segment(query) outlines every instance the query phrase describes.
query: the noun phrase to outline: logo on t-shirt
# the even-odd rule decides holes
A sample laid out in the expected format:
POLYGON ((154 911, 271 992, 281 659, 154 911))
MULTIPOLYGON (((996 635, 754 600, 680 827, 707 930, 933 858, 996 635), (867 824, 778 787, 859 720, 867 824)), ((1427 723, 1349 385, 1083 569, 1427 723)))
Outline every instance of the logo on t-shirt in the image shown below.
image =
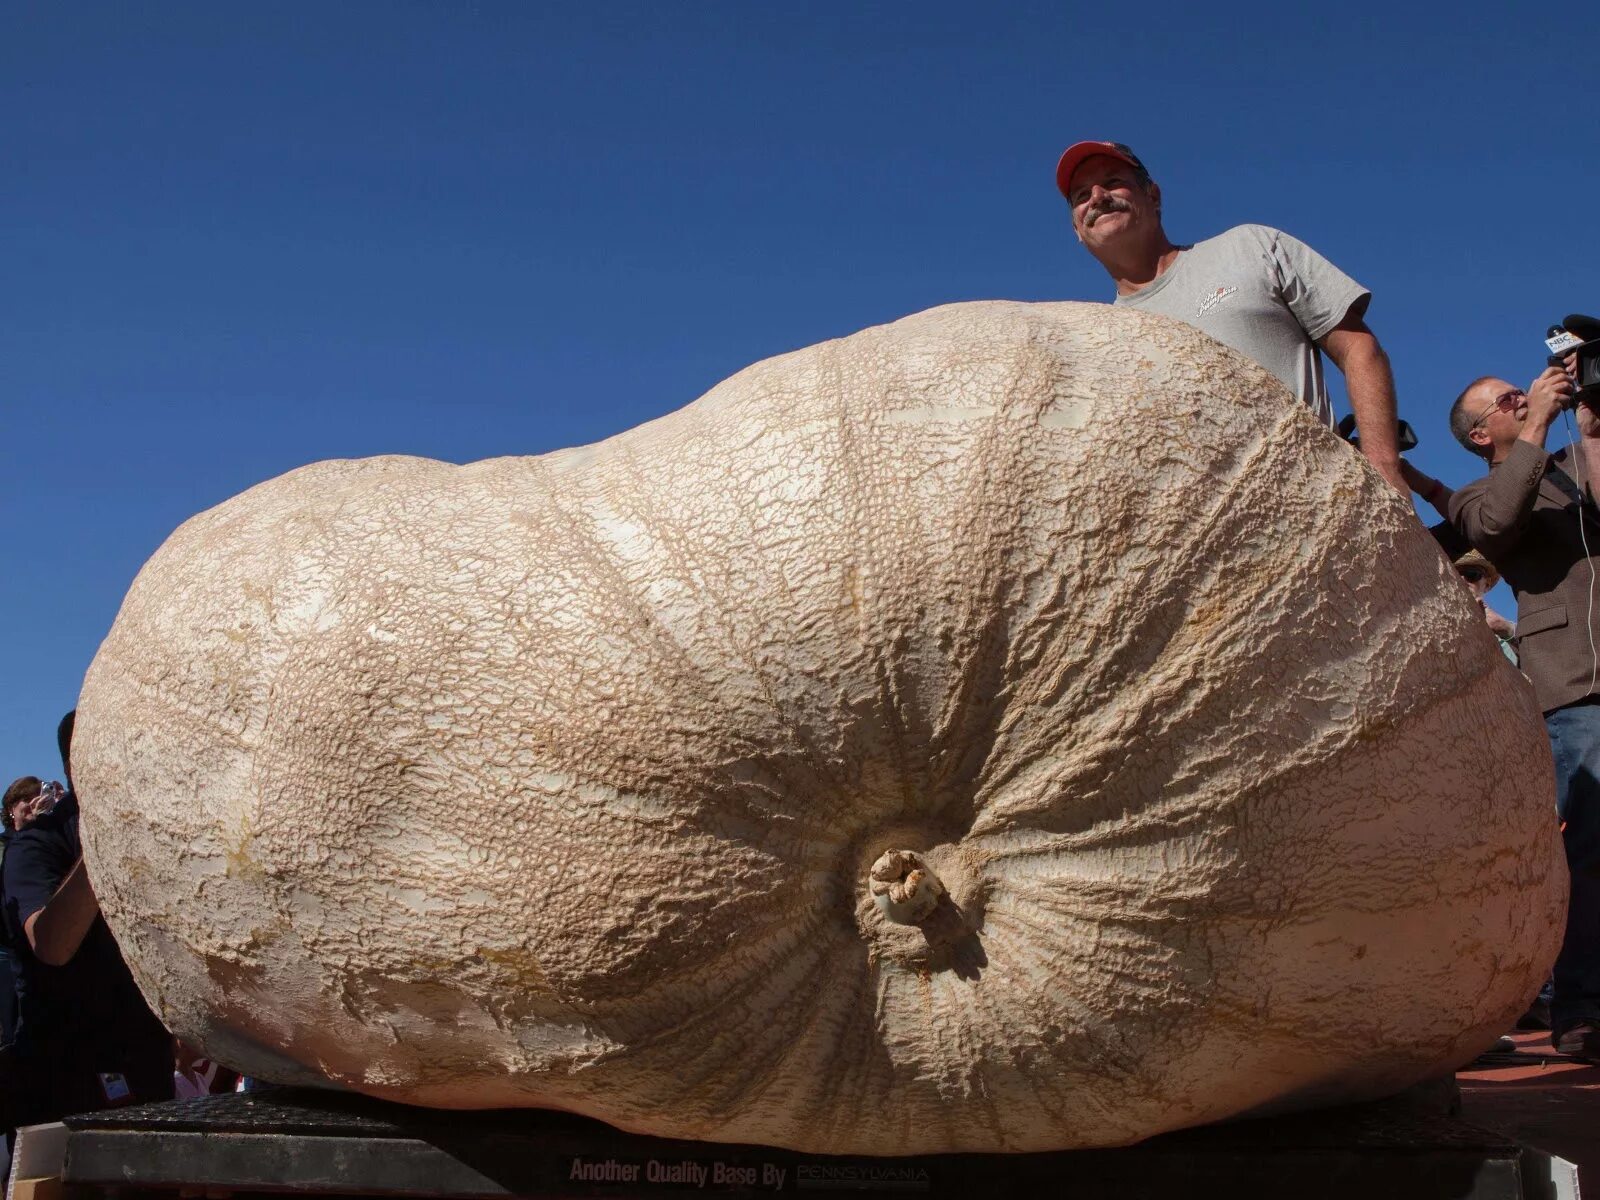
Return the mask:
POLYGON ((1219 285, 1215 289, 1204 294, 1200 299, 1196 313, 1197 318, 1203 317, 1214 308, 1237 292, 1239 288, 1219 285))

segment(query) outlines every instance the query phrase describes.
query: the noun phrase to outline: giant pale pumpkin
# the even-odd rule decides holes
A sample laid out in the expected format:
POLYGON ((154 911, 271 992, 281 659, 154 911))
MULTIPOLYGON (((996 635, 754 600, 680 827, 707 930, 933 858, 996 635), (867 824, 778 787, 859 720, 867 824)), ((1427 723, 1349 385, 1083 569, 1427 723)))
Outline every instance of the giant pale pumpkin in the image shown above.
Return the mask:
POLYGON ((173 1030, 227 1062, 274 1080, 321 1080, 426 1106, 559 1106, 642 1132, 843 1152, 1039 1149, 1114 1144, 1239 1113, 1379 1096, 1470 1058, 1516 1017, 1555 954, 1564 896, 1548 753, 1532 697, 1407 505, 1260 369, 1181 324, 1105 306, 986 304, 947 307, 753 366, 679 412, 588 448, 458 466, 407 457, 319 463, 264 484, 183 525, 142 571, 86 680, 77 753, 91 875, 141 986, 173 1030))

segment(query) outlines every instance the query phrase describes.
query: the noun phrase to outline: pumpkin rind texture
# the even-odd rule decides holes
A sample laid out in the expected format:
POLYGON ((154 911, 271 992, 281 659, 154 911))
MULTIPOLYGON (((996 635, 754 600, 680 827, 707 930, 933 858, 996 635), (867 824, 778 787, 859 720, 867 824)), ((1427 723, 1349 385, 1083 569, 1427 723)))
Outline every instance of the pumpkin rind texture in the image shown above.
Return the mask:
POLYGON ((752 366, 682 410, 591 447, 459 466, 404 457, 317 463, 261 485, 184 524, 143 568, 87 676, 74 749, 91 878, 142 989, 173 1032, 247 1073, 440 1107, 547 1106, 588 1114, 635 1132, 863 1155, 1111 1146, 1234 1115, 1378 1097, 1456 1066, 1490 1044, 1531 998, 1558 948, 1565 894, 1549 752, 1535 702, 1409 507, 1260 368, 1180 323, 1101 305, 995 303, 944 307, 752 366))

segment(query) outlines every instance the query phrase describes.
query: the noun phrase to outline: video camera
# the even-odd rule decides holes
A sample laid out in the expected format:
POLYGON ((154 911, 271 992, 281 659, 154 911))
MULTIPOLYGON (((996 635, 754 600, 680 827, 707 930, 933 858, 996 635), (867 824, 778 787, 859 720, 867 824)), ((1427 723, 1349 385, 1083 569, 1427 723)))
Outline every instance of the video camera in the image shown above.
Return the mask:
POLYGON ((1569 314, 1560 325, 1553 325, 1548 329, 1545 341, 1550 354, 1547 361, 1550 366, 1564 367, 1564 357, 1575 352, 1577 356, 1575 380, 1578 389, 1576 399, 1593 405, 1600 404, 1600 319, 1580 314, 1569 314))
MULTIPOLYGON (((1402 419, 1397 422, 1397 446, 1402 453, 1416 447, 1418 440, 1412 427, 1402 419)), ((1337 424, 1336 433, 1352 445, 1359 448, 1359 437, 1354 414, 1348 414, 1337 424)))

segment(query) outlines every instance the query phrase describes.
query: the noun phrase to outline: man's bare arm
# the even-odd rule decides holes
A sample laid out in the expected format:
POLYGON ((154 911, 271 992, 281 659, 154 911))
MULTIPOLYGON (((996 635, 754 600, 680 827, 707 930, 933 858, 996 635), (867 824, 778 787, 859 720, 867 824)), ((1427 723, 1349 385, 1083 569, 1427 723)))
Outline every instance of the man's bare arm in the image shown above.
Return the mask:
POLYGON ((35 954, 40 961, 52 966, 64 966, 77 952, 99 912, 98 904, 81 856, 46 905, 26 919, 24 931, 35 954))
POLYGON ((1343 374, 1360 439, 1360 450, 1376 470, 1406 498, 1411 493, 1401 473, 1397 429, 1398 419, 1393 375, 1387 355, 1359 315, 1347 314, 1343 321, 1326 335, 1318 343, 1343 374))
POLYGON ((1436 510, 1443 519, 1449 520, 1448 503, 1453 491, 1440 481, 1427 475, 1402 458, 1400 462, 1402 475, 1410 490, 1436 510))

